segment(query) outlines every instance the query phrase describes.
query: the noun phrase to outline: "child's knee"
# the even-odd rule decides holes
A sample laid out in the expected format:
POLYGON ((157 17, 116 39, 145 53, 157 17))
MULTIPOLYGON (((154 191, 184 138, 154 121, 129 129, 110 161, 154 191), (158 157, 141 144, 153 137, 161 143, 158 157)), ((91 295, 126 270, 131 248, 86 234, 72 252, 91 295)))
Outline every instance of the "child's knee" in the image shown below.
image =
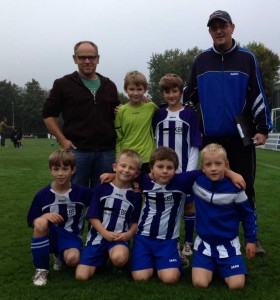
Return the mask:
POLYGON ((124 253, 116 253, 112 254, 110 258, 112 262, 115 266, 120 267, 124 266, 128 261, 128 255, 124 253))
POLYGON ((204 278, 193 278, 192 281, 193 286, 196 288, 208 288, 210 283, 209 281, 204 278))
POLYGON ((93 267, 79 264, 76 269, 75 277, 77 280, 84 281, 88 280, 93 276, 96 269, 97 268, 93 267))
POLYGON ((80 260, 80 251, 77 249, 69 249, 65 250, 63 255, 65 263, 69 266, 74 267, 78 265, 80 260))
POLYGON ((229 289, 243 289, 245 285, 245 275, 244 275, 240 274, 242 275, 237 275, 226 278, 225 281, 227 284, 229 289))
POLYGON ((39 237, 47 234, 48 232, 49 224, 47 219, 40 217, 34 221, 34 236, 39 237))
POLYGON ((179 269, 174 269, 176 270, 170 271, 172 270, 164 272, 160 271, 158 272, 159 278, 162 282, 168 284, 172 284, 176 283, 180 281, 181 275, 179 269))
POLYGON ((134 281, 145 281, 149 280, 152 277, 153 273, 153 269, 146 269, 148 270, 134 271, 132 272, 132 276, 134 281))

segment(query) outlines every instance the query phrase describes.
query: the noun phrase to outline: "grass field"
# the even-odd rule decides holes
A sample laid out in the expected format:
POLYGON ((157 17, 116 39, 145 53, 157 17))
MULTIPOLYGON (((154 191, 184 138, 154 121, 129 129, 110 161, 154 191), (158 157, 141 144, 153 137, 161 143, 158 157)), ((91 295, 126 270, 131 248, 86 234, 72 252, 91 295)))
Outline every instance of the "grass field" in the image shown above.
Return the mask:
POLYGON ((229 291, 221 279, 216 277, 210 288, 206 290, 194 289, 191 284, 190 269, 185 272, 180 283, 171 286, 160 283, 156 277, 147 282, 132 282, 128 269, 120 270, 108 268, 96 274, 94 278, 87 282, 77 282, 74 278, 74 270, 68 269, 56 273, 50 268, 48 284, 43 287, 34 287, 32 283, 32 277, 34 273, 30 249, 32 229, 28 228, 26 222, 26 214, 35 193, 41 188, 49 183, 51 179, 48 170, 47 157, 59 146, 46 139, 35 139, 33 140, 23 140, 23 147, 19 149, 14 149, 10 141, 7 141, 8 146, 0 149, 0 208, 1 212, 0 229, 1 250, 0 255, 0 299, 7 299, 104 299, 192 299, 269 299, 280 299, 280 292, 278 286, 280 279, 280 257, 279 253, 280 243, 280 232, 279 228, 280 212, 280 152, 258 149, 257 154, 258 163, 257 168, 256 192, 259 230, 259 237, 262 241, 267 254, 264 258, 256 258, 251 262, 246 261, 249 273, 244 291, 229 291))

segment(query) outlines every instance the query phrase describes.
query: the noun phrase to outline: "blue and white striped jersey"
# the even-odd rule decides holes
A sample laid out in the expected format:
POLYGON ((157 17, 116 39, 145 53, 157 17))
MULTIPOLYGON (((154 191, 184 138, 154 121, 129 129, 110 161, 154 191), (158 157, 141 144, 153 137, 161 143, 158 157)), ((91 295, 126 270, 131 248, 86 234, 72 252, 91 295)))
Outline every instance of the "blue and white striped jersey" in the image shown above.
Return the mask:
POLYGON ((33 226, 32 225, 35 219, 41 216, 46 213, 54 212, 59 214, 64 218, 64 222, 57 225, 74 234, 81 237, 83 231, 85 218, 85 210, 89 205, 91 198, 91 191, 88 187, 75 185, 76 184, 71 183, 71 189, 67 192, 63 194, 59 194, 52 189, 50 185, 46 186, 37 193, 34 198, 28 213, 27 220, 29 226, 33 226))
MULTIPOLYGON (((193 110, 186 106, 182 110, 174 112, 171 111, 167 108, 162 108, 157 110, 153 118, 153 128, 157 146, 164 146, 169 147, 176 151, 179 159, 179 166, 176 173, 186 172, 192 147, 200 147, 202 144, 201 135, 198 122, 198 118, 196 114, 193 110)), ((196 165, 197 161, 193 164, 196 165)))
MULTIPOLYGON (((132 223, 137 223, 139 218, 142 202, 142 195, 133 191, 133 189, 121 189, 110 183, 106 183, 97 186, 93 192, 93 197, 87 215, 88 218, 95 218, 99 219, 106 230, 114 232, 127 232, 132 223)), ((103 237, 92 225, 87 236, 86 246, 100 244, 103 237)))
POLYGON ((176 239, 179 235, 180 224, 184 206, 184 197, 181 196, 190 193, 194 182, 198 176, 202 174, 202 170, 195 170, 195 171, 181 173, 175 175, 170 183, 166 185, 160 185, 156 183, 147 175, 146 175, 138 179, 145 198, 138 224, 137 234, 159 239, 176 239))
POLYGON ((238 255, 240 254, 239 229, 239 224, 241 220, 244 230, 244 234, 247 242, 254 243, 256 239, 257 230, 256 217, 247 199, 245 192, 235 187, 231 181, 226 177, 219 181, 215 182, 203 175, 197 179, 193 187, 194 199, 196 210, 196 231, 198 235, 194 244, 194 249, 208 256, 221 258, 238 255))

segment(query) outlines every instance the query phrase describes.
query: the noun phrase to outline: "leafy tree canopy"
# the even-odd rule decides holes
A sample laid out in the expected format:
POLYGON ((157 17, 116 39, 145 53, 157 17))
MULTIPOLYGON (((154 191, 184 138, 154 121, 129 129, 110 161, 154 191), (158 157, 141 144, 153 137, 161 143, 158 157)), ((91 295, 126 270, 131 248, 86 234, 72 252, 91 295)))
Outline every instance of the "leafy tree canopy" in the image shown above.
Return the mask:
POLYGON ((243 47, 250 49, 256 56, 258 60, 260 68, 262 75, 264 87, 267 98, 270 105, 271 106, 273 92, 273 88, 278 84, 280 79, 279 75, 280 61, 279 56, 271 50, 265 47, 264 44, 260 43, 253 42, 243 47))
POLYGON ((168 73, 174 73, 182 78, 183 82, 187 82, 189 78, 192 63, 196 55, 202 51, 196 47, 195 47, 184 52, 178 49, 167 50, 162 54, 153 54, 148 64, 149 74, 150 79, 149 82, 149 93, 155 103, 159 104, 164 101, 161 94, 159 90, 159 82, 162 77, 168 73))

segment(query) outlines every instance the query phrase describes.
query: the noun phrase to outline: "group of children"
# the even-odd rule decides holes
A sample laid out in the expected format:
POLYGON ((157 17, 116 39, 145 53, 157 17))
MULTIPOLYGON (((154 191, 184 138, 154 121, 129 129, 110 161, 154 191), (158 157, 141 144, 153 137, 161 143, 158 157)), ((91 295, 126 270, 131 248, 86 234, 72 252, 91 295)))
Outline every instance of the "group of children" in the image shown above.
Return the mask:
POLYGON ((246 252, 248 259, 253 258, 255 253, 256 225, 254 212, 249 205, 244 191, 245 183, 241 176, 229 170, 226 152, 220 145, 212 144, 205 147, 201 153, 201 170, 196 170, 201 139, 195 112, 180 102, 183 90, 183 82, 176 74, 168 74, 161 79, 160 88, 168 106, 160 109, 152 102, 144 102, 143 97, 147 90, 147 80, 141 72, 134 71, 126 75, 124 88, 130 98, 130 102, 120 107, 115 120, 117 134, 116 161, 113 166, 114 174, 104 174, 101 179, 103 183, 92 189, 71 184, 71 177, 75 171, 75 157, 70 150, 57 150, 49 157, 49 168, 55 181, 36 194, 28 214, 28 225, 35 227, 31 247, 34 265, 37 270, 32 282, 38 286, 46 284, 49 267, 49 252, 54 253, 54 269, 59 270, 63 264, 76 267, 76 280, 87 280, 93 276, 97 268, 103 265, 108 257, 115 266, 120 267, 128 263, 130 252, 130 242, 133 237, 133 246, 131 250, 131 266, 132 276, 135 281, 148 280, 156 271, 160 280, 165 283, 175 283, 180 281, 182 266, 178 243, 182 214, 185 220, 185 241, 182 253, 192 254, 194 223, 197 235, 193 246, 194 254, 192 261, 192 282, 195 287, 208 287, 217 267, 229 288, 235 289, 244 288, 246 269, 240 252, 239 231, 239 222, 242 221, 246 240, 246 252), (82 248, 82 236, 86 211, 88 206, 87 216, 90 226, 85 245, 82 248), (136 181, 141 191, 133 190, 136 181))

